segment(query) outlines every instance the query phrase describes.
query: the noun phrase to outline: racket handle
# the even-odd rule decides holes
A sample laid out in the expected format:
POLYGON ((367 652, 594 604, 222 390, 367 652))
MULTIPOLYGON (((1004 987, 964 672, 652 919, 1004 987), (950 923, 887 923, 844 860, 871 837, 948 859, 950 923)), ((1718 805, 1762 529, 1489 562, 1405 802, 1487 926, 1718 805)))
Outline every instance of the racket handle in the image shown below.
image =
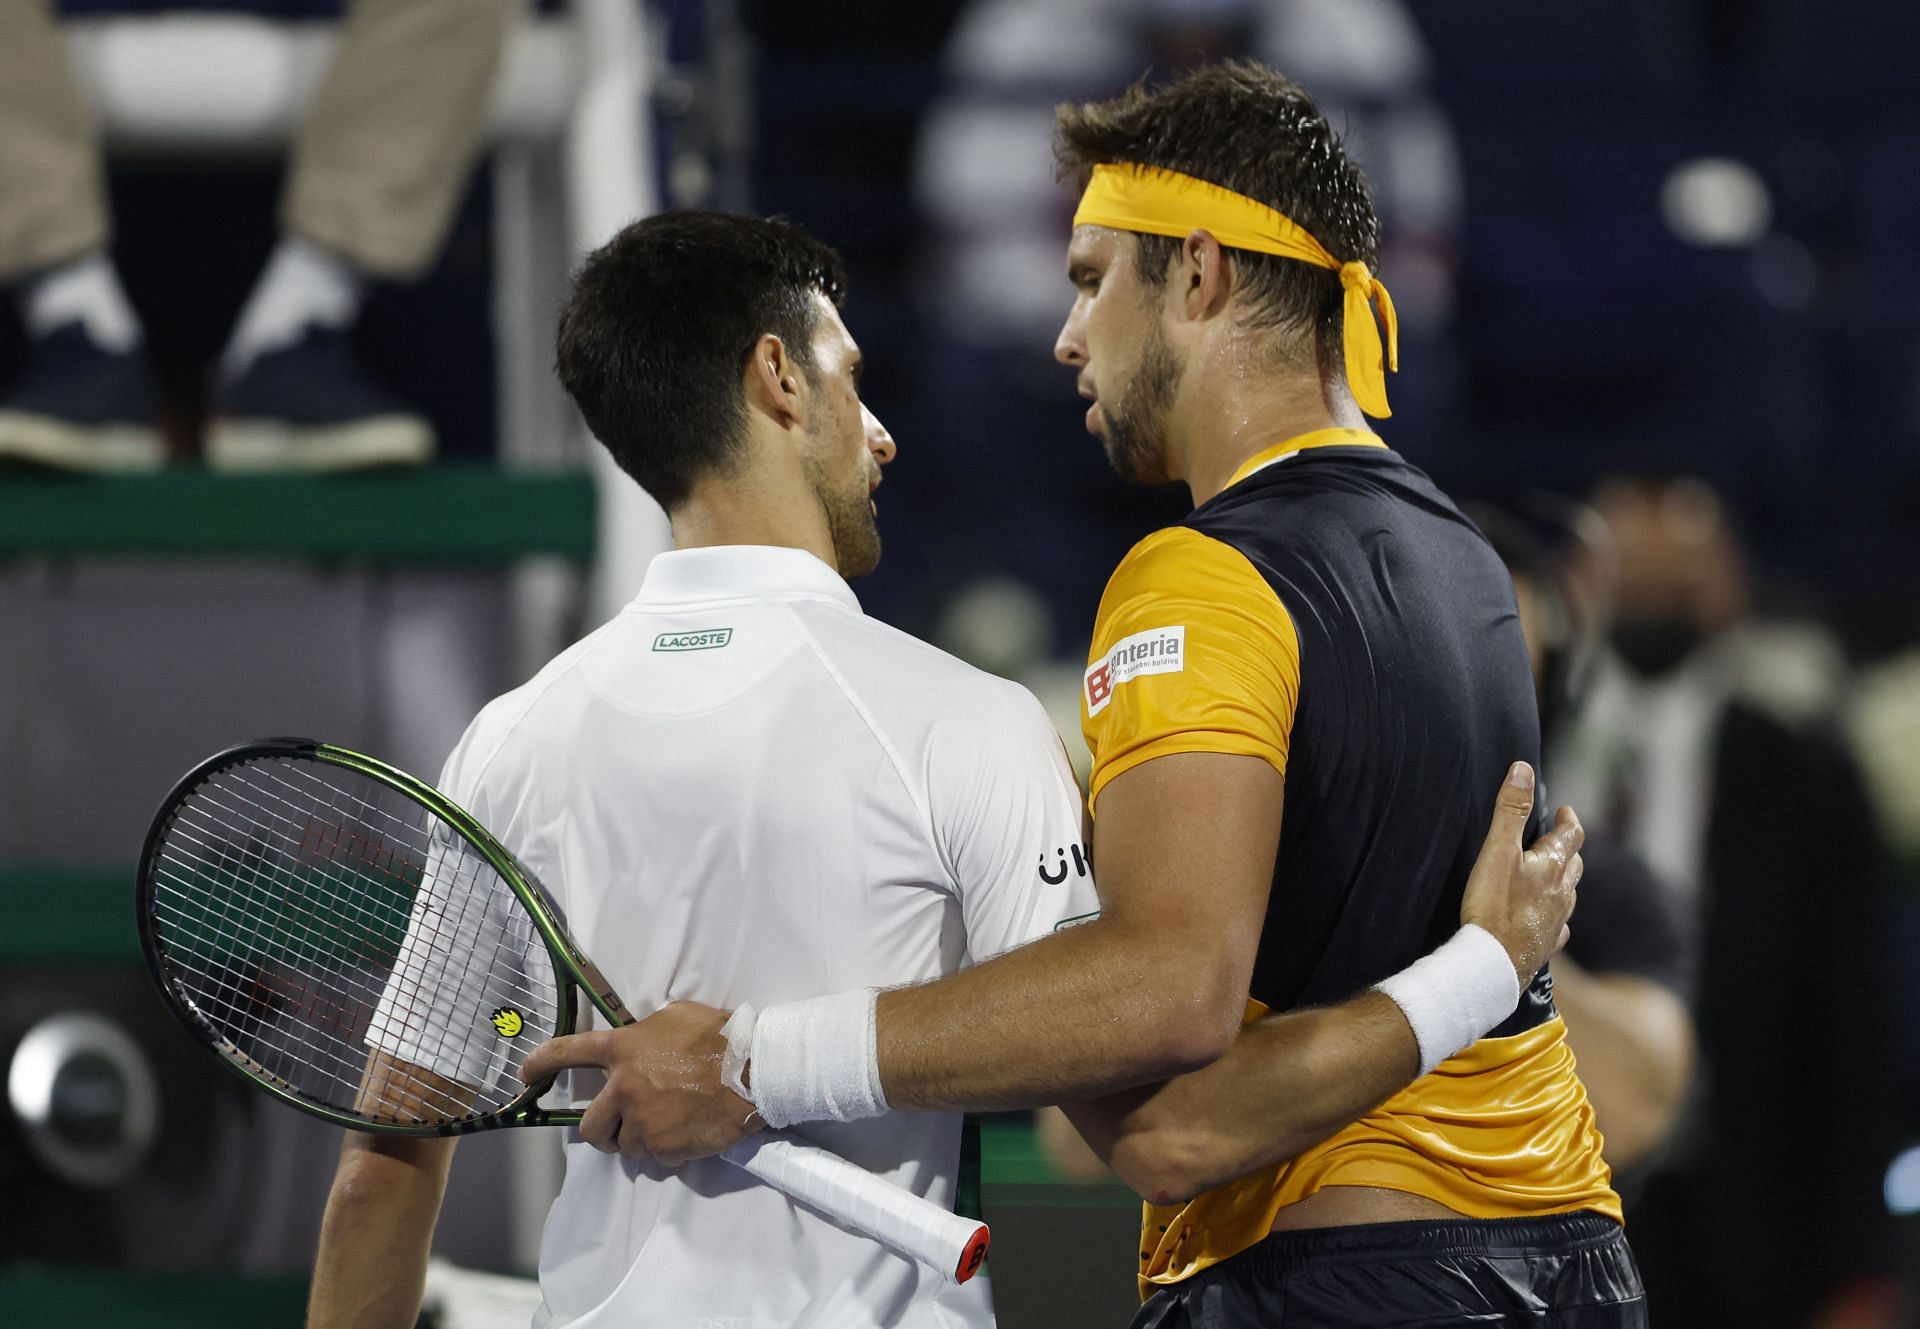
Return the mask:
POLYGON ((874 1238, 931 1267, 950 1283, 965 1283, 982 1267, 990 1240, 989 1228, 979 1220, 965 1218, 867 1171, 829 1151, 780 1132, 764 1130, 723 1152, 727 1161, 842 1224, 874 1238))

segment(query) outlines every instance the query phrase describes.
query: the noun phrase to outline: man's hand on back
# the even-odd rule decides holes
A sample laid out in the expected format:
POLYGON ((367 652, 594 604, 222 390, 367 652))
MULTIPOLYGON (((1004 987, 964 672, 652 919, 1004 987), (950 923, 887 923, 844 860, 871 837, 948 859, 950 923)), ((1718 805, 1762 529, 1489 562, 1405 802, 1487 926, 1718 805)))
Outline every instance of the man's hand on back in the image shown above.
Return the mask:
POLYGON ((1578 882, 1585 867, 1579 852, 1584 842, 1584 829, 1571 807, 1559 807, 1553 829, 1528 849, 1523 839, 1535 796, 1533 772, 1525 763, 1517 763, 1499 792, 1492 826, 1467 883, 1461 909, 1461 923, 1478 925, 1498 939, 1508 952, 1523 990, 1550 956, 1566 943, 1578 882))

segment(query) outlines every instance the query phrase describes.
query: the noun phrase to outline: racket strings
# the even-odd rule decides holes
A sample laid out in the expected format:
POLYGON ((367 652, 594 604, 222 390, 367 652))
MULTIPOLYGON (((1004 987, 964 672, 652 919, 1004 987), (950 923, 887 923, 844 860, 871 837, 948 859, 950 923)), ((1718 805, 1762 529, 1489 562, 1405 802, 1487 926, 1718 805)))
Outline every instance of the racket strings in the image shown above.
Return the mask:
MULTIPOLYGON (((290 989, 292 995, 297 998, 304 998, 308 1014, 317 1017, 320 1023, 346 1024, 357 1027, 365 1022, 366 1002, 363 995, 361 1000, 355 1003, 357 1010, 344 1007, 337 1002, 315 1001, 311 992, 300 989, 290 989), (328 1019, 328 1006, 345 1018, 328 1019)), ((344 1057, 339 1059, 335 1069, 357 1079, 359 1068, 357 1057, 344 1057)), ((430 1105, 439 1113, 447 1116, 449 1107, 455 1108, 450 1115, 462 1115, 457 1106, 443 1093, 438 1095, 441 1101, 430 1105)), ((327 796, 328 805, 336 814, 348 811, 343 806, 338 790, 331 790, 327 796)), ((301 849, 311 851, 315 846, 310 825, 301 839, 301 849)), ((372 958, 391 963, 395 958, 394 950, 390 947, 383 952, 376 952, 372 958)), ((398 873, 404 883, 416 879, 419 875, 418 868, 398 873)), ((365 917, 369 912, 363 906, 350 911, 348 921, 354 916, 365 917)), ((353 839, 362 837, 338 835, 333 837, 343 843, 350 843, 353 839)), ((324 874, 337 883, 340 879, 337 870, 324 874)), ((335 899, 345 899, 357 904, 350 895, 340 894, 335 899)), ((233 821, 230 817, 218 819, 230 828, 233 821)), ((313 929, 307 928, 301 930, 310 941, 313 929)), ((376 867, 387 868, 387 863, 375 862, 376 867)), ((416 1088, 420 1086, 401 1085, 401 1089, 416 1088)), ((365 945, 365 933, 363 928, 361 946, 365 945)), ((311 950, 301 952, 311 959, 311 950)), ((363 815, 369 809, 356 809, 363 815)), ((358 856, 365 858, 369 856, 365 851, 358 856)), ((303 938, 296 936, 294 940, 297 944, 303 938)), ((342 930, 351 934, 351 928, 342 930)), ((296 1057, 295 1061, 305 1061, 296 1057)), ((389 875, 395 875, 389 870, 389 875)), ((517 1090, 517 1085, 512 1087, 517 1090)))
MULTIPOLYGON (((278 921, 281 925, 278 939, 288 950, 298 952, 303 959, 313 960, 329 939, 313 927, 311 919, 302 921, 283 915, 278 921)), ((341 924, 336 935, 362 944, 369 959, 392 961, 398 953, 388 949, 377 933, 363 927, 356 932, 354 924, 372 916, 356 905, 351 914, 343 912, 337 921, 341 924)), ((243 912, 235 916, 232 906, 243 898, 237 894, 223 901, 220 919, 231 924, 235 930, 228 935, 236 940, 243 936, 257 946, 269 938, 262 928, 263 919, 243 912)), ((206 854, 214 856, 210 864, 203 859, 203 865, 217 873, 226 872, 229 886, 239 884, 239 874, 219 860, 225 846, 183 829, 180 837, 195 842, 206 854)), ((230 816, 222 818, 209 815, 207 825, 240 834, 249 833, 230 816)), ((175 883, 186 887, 191 882, 175 873, 175 883)), ((208 807, 220 806, 210 799, 208 807)))
MULTIPOLYGON (((237 875, 227 868, 229 891, 218 900, 222 907, 219 920, 247 927, 244 933, 229 930, 218 934, 230 943, 227 958, 241 958, 275 943, 305 964, 317 965, 330 939, 313 927, 310 920, 301 923, 282 914, 277 939, 262 930, 262 919, 242 908, 235 917, 235 907, 246 902, 237 875)), ((397 948, 369 927, 353 925, 374 917, 354 895, 343 889, 332 896, 343 908, 337 933, 359 944, 369 961, 391 965, 398 957, 397 948)), ((322 1019, 322 1008, 330 1008, 346 1023, 352 1023, 363 1003, 347 1004, 324 991, 316 992, 293 987, 271 967, 261 968, 262 982, 279 983, 288 995, 307 1002, 310 1014, 322 1019)), ((243 824, 246 814, 213 797, 205 799, 207 823, 244 838, 253 829, 243 824), (226 815, 213 815, 215 808, 226 815)), ((208 854, 217 855, 230 847, 177 827, 177 833, 201 847, 208 854)), ((169 874, 178 885, 191 886, 176 873, 169 874)), ((336 874, 325 872, 325 879, 340 885, 336 874)), ((157 903, 162 909, 169 903, 161 898, 157 903)), ((216 872, 222 864, 215 858, 216 872)))
MULTIPOLYGON (((376 997, 367 983, 333 965, 321 974, 290 975, 282 968, 288 959, 315 969, 322 948, 332 942, 311 926, 311 920, 290 922, 284 911, 276 920, 251 909, 246 887, 252 884, 233 867, 233 842, 212 842, 202 837, 189 837, 216 856, 211 864, 225 891, 210 898, 219 908, 215 918, 240 926, 215 932, 229 943, 222 958, 233 961, 244 990, 244 1002, 232 995, 235 974, 221 974, 216 984, 187 984, 218 1013, 234 1018, 235 1028, 224 1030, 257 1070, 265 1070, 297 1090, 309 1087, 298 1068, 320 1072, 334 1089, 357 1085, 366 1056, 354 1040, 335 1038, 298 1048, 283 1036, 270 1039, 280 1008, 290 1003, 276 999, 275 989, 321 1030, 359 1029, 370 1017, 376 997)), ((261 828, 247 824, 247 813, 224 800, 208 797, 204 806, 226 814, 205 813, 205 821, 247 843, 261 828)), ((448 1115, 464 1115, 462 1107, 444 1096, 438 1108, 448 1115)), ((394 949, 376 950, 367 958, 392 964, 394 949)), ((349 1107, 339 1092, 321 1095, 331 1107, 349 1107)), ((338 872, 321 871, 320 876, 340 884, 338 872)), ((349 890, 335 893, 335 901, 354 899, 349 890)), ((194 885, 163 869, 177 884, 194 885)), ((352 928, 337 930, 351 937, 352 928)))
MULTIPOLYGON (((201 958, 231 962, 218 968, 178 973, 202 1007, 212 1006, 234 1023, 228 1034, 264 1039, 280 1001, 273 991, 304 1005, 309 1015, 328 1024, 353 1023, 353 1007, 345 1004, 345 984, 336 985, 337 997, 327 990, 318 991, 265 960, 267 948, 310 961, 313 952, 299 950, 300 933, 311 928, 283 928, 277 942, 256 917, 233 907, 244 898, 240 874, 217 859, 210 865, 203 857, 201 866, 224 878, 225 893, 206 893, 205 883, 162 864, 158 875, 178 888, 177 896, 207 906, 197 913, 158 891, 154 903, 159 921, 179 924, 175 935, 189 935, 201 946, 201 958), (331 1020, 321 1014, 322 1008, 331 1008, 331 1020), (208 942, 214 946, 210 956, 204 952, 208 942)), ((291 1048, 266 1046, 267 1068, 283 1078, 289 1073, 283 1062, 311 1065, 291 1048)), ((182 831, 182 837, 215 855, 228 847, 182 831)), ((232 828, 231 820, 216 818, 211 823, 232 828)))
POLYGON ((365 775, 315 760, 273 756, 220 769, 183 801, 156 856, 153 920, 176 988, 222 1036, 234 1060, 331 1109, 382 1119, 459 1120, 499 1109, 522 1092, 517 1065, 557 1023, 556 980, 546 947, 491 862, 426 809, 365 775), (362 1097, 369 1050, 390 1058, 381 1092, 362 1097))
MULTIPOLYGON (((341 910, 338 918, 343 933, 366 944, 367 959, 391 965, 399 961, 399 945, 390 938, 382 937, 377 929, 378 916, 359 899, 344 890, 332 897, 341 910)), ((206 806, 228 812, 225 818, 208 816, 211 822, 235 834, 246 834, 247 830, 234 815, 233 811, 217 799, 209 798, 206 806)), ((437 935, 421 934, 413 938, 416 948, 438 949, 444 960, 451 961, 453 953, 450 943, 437 935)), ((286 940, 296 947, 301 941, 318 942, 323 940, 312 927, 303 925, 287 929, 286 940)), ((470 888, 457 894, 471 906, 476 895, 470 888)), ((459 868, 463 871, 481 861, 474 858, 460 860, 459 868)), ((199 844, 211 851, 221 848, 199 838, 199 844)), ((340 886, 336 874, 322 873, 331 881, 340 886)))
MULTIPOLYGON (((203 1015, 210 1015, 239 1053, 248 1056, 254 1068, 298 1090, 298 1068, 337 1083, 359 1080, 365 1057, 349 1057, 340 1051, 363 1026, 372 1005, 364 1003, 349 1007, 270 967, 261 966, 249 985, 234 977, 244 971, 238 968, 209 982, 209 975, 180 976, 179 984, 203 1015), (330 1043, 295 1046, 284 1039, 272 1039, 277 1008, 285 1004, 281 998, 304 1007, 317 1028, 338 1035, 330 1043)), ((464 1116, 465 1106, 445 1095, 438 1109, 447 1116, 464 1116)), ((222 954, 242 966, 258 952, 228 947, 222 954)), ((158 911, 168 918, 187 923, 194 921, 162 904, 158 911)))

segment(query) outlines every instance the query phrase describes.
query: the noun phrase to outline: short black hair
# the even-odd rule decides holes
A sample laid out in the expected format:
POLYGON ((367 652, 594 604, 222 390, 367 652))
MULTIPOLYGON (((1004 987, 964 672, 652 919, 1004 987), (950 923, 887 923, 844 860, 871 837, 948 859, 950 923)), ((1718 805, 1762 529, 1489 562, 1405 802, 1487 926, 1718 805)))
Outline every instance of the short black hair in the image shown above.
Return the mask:
POLYGON ((750 350, 763 335, 776 334, 810 377, 817 312, 810 296, 817 291, 838 308, 845 296, 845 268, 837 253, 788 221, 688 210, 664 213, 630 224, 587 258, 574 276, 558 326, 556 371, 595 435, 623 469, 668 510, 683 502, 700 476, 727 468, 744 447, 747 412, 740 376, 750 350))
MULTIPOLYGON (((1112 101, 1061 105, 1056 114, 1056 156, 1061 175, 1083 188, 1096 164, 1128 164, 1155 167, 1199 178, 1273 207, 1312 234, 1339 262, 1361 261, 1378 271, 1379 224, 1367 183, 1310 95, 1303 87, 1259 63, 1239 61, 1204 65, 1158 87, 1143 81, 1112 101)), ((1273 255, 1233 249, 1238 287, 1250 297, 1248 316, 1251 326, 1297 333, 1313 332, 1322 377, 1343 371, 1343 290, 1336 271, 1273 255)), ((1144 280, 1157 287, 1182 241, 1172 237, 1137 234, 1136 267, 1144 280)))

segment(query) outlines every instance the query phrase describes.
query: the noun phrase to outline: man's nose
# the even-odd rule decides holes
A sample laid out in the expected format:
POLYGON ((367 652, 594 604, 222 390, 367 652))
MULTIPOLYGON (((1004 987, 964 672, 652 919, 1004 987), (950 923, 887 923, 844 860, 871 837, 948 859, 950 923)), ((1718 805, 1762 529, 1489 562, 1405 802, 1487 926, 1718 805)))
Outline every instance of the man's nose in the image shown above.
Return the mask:
POLYGON ((867 445, 881 465, 889 464, 895 457, 897 448, 894 440, 886 428, 871 411, 863 405, 862 410, 867 445))
POLYGON ((1077 368, 1085 366, 1088 359, 1085 347, 1084 322, 1077 307, 1068 315, 1057 337, 1054 349, 1054 357, 1061 364, 1077 368))

